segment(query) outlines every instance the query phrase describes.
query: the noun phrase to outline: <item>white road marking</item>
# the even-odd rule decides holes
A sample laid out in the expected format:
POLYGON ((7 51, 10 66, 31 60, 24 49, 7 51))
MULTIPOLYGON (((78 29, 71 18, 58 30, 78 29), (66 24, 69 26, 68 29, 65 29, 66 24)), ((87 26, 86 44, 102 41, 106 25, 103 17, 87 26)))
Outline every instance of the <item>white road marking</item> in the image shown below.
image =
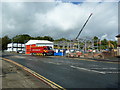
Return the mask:
POLYGON ((118 68, 90 68, 93 69, 103 69, 106 70, 104 69, 113 70, 118 70, 118 68))
POLYGON ((19 56, 14 56, 12 57, 21 58, 25 58, 27 57, 19 56))
POLYGON ((49 63, 57 65, 62 65, 60 63, 48 62, 46 63, 49 63))
POLYGON ((34 60, 32 59, 27 59, 30 60, 34 60))
POLYGON ((110 74, 114 73, 112 74, 116 73, 116 74, 120 73, 120 72, 105 72, 105 73, 110 74))
POLYGON ((94 66, 99 66, 97 65, 91 65, 94 66))
MULTIPOLYGON (((107 72, 103 71, 91 70, 92 69, 83 68, 74 66, 70 66, 70 67, 75 68, 80 70, 84 70, 87 71, 94 72, 102 74, 116 74, 120 73, 119 71, 116 72, 112 71, 114 72, 106 71, 107 72)), ((111 69, 118 69, 116 68, 108 68, 111 69)), ((109 69, 107 68, 102 68, 105 69, 109 69)), ((100 68, 99 67, 99 69, 100 69, 100 68)))
POLYGON ((74 66, 70 66, 73 68, 80 69, 78 70, 83 70, 87 71, 94 72, 102 74, 106 74, 107 73, 99 71, 93 70, 91 70, 86 68, 82 68, 74 66))

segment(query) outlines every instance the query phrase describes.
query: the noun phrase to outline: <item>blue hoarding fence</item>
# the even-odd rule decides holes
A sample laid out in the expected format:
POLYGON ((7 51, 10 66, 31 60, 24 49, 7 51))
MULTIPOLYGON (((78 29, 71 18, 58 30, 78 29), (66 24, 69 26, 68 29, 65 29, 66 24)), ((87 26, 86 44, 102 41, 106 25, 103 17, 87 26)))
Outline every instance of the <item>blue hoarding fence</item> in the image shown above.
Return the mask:
POLYGON ((65 51, 67 50, 63 49, 55 49, 54 52, 54 56, 64 56, 65 55, 65 51))

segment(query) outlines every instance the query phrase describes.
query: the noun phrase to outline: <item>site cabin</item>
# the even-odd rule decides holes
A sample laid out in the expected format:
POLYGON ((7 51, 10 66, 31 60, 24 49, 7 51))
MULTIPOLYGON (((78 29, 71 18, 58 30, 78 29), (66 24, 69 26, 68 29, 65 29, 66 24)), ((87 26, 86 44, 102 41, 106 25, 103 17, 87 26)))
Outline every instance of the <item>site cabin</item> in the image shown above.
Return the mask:
POLYGON ((36 47, 31 47, 30 52, 31 55, 44 55, 42 56, 54 55, 54 50, 53 52, 52 47, 48 46, 34 46, 36 47))

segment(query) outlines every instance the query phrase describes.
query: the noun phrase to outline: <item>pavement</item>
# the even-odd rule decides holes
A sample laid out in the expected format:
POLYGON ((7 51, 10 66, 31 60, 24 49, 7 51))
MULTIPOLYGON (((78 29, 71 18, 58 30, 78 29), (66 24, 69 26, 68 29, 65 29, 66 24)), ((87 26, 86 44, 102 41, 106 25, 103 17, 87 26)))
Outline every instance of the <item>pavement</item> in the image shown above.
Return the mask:
POLYGON ((2 87, 3 89, 8 88, 50 88, 50 86, 49 86, 42 81, 33 76, 29 73, 25 71, 19 67, 9 62, 2 60, 4 61, 0 60, 1 63, 2 61, 2 87))

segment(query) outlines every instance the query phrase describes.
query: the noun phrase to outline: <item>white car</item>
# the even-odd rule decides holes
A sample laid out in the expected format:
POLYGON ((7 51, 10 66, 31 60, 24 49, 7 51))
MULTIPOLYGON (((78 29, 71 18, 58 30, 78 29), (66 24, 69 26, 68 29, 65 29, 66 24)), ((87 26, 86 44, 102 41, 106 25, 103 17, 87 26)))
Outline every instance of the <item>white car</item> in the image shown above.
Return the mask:
POLYGON ((26 52, 22 50, 18 50, 20 51, 17 51, 17 53, 24 54, 26 52))

